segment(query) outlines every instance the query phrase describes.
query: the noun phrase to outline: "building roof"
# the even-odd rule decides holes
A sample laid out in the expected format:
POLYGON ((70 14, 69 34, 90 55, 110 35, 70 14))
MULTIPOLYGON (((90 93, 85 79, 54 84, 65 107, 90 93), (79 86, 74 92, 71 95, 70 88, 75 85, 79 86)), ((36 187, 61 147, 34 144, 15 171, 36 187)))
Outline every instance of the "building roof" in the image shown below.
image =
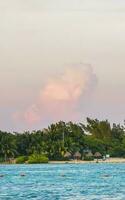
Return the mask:
POLYGON ((96 152, 94 155, 94 157, 101 157, 103 155, 99 152, 96 152))
POLYGON ((88 157, 92 157, 93 156, 92 152, 90 152, 85 155, 88 157))
POLYGON ((77 151, 74 155, 74 157, 81 157, 81 154, 78 152, 77 151))
POLYGON ((66 158, 67 157, 71 157, 71 153, 70 152, 66 152, 64 156, 66 158))

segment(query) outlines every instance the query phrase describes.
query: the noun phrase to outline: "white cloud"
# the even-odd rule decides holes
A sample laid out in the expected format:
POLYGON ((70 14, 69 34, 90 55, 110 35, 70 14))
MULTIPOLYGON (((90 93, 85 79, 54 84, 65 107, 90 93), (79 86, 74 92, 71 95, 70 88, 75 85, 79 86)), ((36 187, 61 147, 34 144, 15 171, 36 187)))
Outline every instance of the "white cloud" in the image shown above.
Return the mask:
POLYGON ((84 105, 84 98, 89 94, 92 92, 93 87, 95 87, 97 83, 97 79, 95 74, 94 74, 91 66, 90 65, 80 64, 81 65, 76 65, 69 67, 66 68, 63 73, 57 75, 57 73, 55 76, 48 79, 45 84, 40 90, 37 101, 32 104, 34 105, 29 106, 24 112, 19 114, 17 118, 21 116, 22 120, 30 124, 33 124, 43 120, 47 121, 48 120, 69 120, 73 119, 76 120, 79 114, 79 103, 82 101, 84 105))

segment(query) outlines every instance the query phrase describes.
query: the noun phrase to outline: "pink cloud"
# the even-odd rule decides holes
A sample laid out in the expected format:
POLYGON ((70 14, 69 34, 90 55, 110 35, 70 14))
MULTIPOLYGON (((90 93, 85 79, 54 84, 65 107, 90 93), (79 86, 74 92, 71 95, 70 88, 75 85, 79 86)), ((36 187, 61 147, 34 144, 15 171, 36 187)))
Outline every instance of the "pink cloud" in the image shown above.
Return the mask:
POLYGON ((34 124, 43 120, 53 120, 51 121, 60 120, 75 120, 79 115, 78 106, 79 108, 79 104, 82 100, 84 103, 84 98, 87 94, 92 92, 93 86, 97 85, 96 84, 96 77, 91 66, 89 65, 82 64, 73 66, 66 68, 63 73, 59 74, 54 77, 49 78, 39 92, 37 100, 27 109, 23 112, 21 114, 21 118, 26 122, 30 124, 34 124))
POLYGON ((24 114, 24 117, 25 121, 26 121, 31 124, 36 122, 40 120, 40 117, 38 113, 39 111, 37 105, 33 104, 35 105, 30 106, 24 114))
POLYGON ((34 104, 32 105, 28 108, 27 107, 26 111, 22 112, 17 112, 13 113, 12 117, 14 121, 19 121, 19 120, 27 122, 28 124, 32 124, 40 120, 40 117, 38 113, 39 113, 37 105, 34 104))
POLYGON ((57 77, 50 79, 46 84, 41 90, 40 95, 41 101, 58 101, 73 102, 73 103, 78 101, 82 95, 83 97, 83 95, 90 90, 90 83, 95 84, 95 80, 96 80, 95 76, 90 65, 86 65, 80 64, 82 65, 78 65, 70 67, 65 70, 63 74, 61 74, 57 77))

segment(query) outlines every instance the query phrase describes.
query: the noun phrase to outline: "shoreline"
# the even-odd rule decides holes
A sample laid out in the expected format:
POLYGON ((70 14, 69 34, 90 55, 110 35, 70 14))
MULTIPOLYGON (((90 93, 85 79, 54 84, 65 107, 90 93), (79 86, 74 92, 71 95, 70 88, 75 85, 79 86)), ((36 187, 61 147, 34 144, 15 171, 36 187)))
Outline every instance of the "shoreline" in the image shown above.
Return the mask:
MULTIPOLYGON (((95 161, 88 161, 80 160, 66 161, 49 161, 49 164, 80 164, 93 163, 91 164, 96 163, 97 163, 97 159, 93 160, 95 161)), ((109 158, 104 161, 102 159, 98 159, 98 163, 125 163, 125 158, 109 158)))
MULTIPOLYGON (((46 164, 92 164, 96 163, 94 164, 103 163, 101 164, 106 163, 125 163, 125 158, 109 158, 105 160, 105 161, 101 159, 98 159, 98 162, 97 159, 96 159, 92 161, 77 160, 65 161, 50 161, 47 163, 46 164)), ((0 163, 0 165, 15 165, 13 164, 17 165, 19 165, 15 163, 15 160, 11 163, 6 162, 0 163)), ((24 163, 24 164, 29 165, 28 163, 24 163)), ((39 164, 43 164, 45 163, 37 163, 39 164)))

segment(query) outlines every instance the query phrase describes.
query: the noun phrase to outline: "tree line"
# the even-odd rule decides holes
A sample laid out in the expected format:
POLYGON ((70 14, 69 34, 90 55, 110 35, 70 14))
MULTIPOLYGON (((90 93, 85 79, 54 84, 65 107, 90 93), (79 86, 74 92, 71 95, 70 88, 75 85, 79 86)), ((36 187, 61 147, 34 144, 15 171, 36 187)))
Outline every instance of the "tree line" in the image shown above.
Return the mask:
POLYGON ((97 119, 93 119, 87 118, 86 123, 76 123, 70 122, 66 123, 62 121, 58 122, 59 123, 52 124, 45 129, 36 131, 20 133, 11 133, 0 131, 0 162, 5 161, 16 158, 20 156, 30 156, 36 154, 43 154, 47 156, 49 160, 65 160, 64 156, 66 152, 70 152, 71 156, 78 152, 81 154, 81 159, 84 155, 86 150, 91 150, 92 153, 99 152, 103 155, 108 154, 113 157, 125 157, 125 127, 115 123, 111 126, 108 120, 103 120, 101 121, 97 119))

